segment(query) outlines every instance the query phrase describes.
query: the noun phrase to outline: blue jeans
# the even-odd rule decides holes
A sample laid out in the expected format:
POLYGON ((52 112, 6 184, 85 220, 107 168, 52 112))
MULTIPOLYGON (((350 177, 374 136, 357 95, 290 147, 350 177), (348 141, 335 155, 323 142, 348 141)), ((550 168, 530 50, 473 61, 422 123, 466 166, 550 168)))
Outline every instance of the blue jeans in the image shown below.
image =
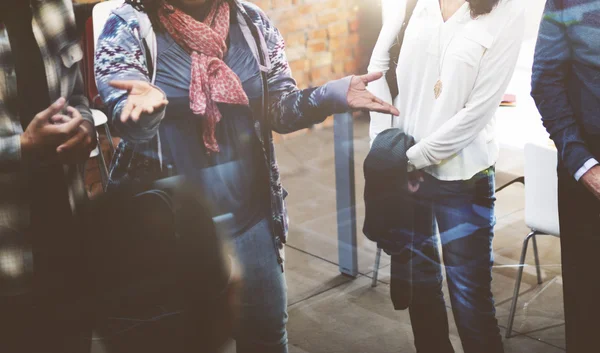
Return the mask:
POLYGON ((495 176, 493 167, 478 174, 470 180, 458 181, 441 181, 427 174, 415 198, 414 252, 413 259, 413 298, 409 308, 417 352, 422 353, 446 353, 454 351, 449 339, 449 330, 445 303, 442 291, 442 270, 438 247, 440 239, 453 313, 465 353, 503 353, 503 346, 495 314, 495 308, 491 289, 493 257, 492 248, 493 231, 495 223, 494 207, 495 201, 495 176))
POLYGON ((280 265, 277 261, 273 235, 268 220, 265 219, 232 240, 237 262, 240 266, 242 283, 240 296, 241 306, 240 321, 235 333, 236 353, 288 353, 287 345, 288 341, 286 327, 288 317, 287 310, 287 288, 284 274, 280 265))

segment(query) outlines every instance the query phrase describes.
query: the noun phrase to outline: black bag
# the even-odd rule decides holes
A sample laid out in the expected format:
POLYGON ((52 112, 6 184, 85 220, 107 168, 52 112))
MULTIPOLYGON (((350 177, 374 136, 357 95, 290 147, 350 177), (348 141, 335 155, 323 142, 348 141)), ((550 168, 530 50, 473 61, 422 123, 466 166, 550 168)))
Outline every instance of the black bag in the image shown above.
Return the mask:
POLYGON ((203 344, 201 334, 208 331, 203 318, 215 316, 213 311, 223 307, 216 304, 222 297, 229 280, 230 264, 212 219, 202 201, 187 187, 180 176, 156 181, 143 192, 132 194, 131 190, 119 189, 103 195, 95 201, 86 214, 91 231, 87 234, 86 245, 90 278, 90 295, 84 303, 96 318, 96 329, 108 352, 122 352, 132 349, 139 351, 158 352, 162 349, 173 349, 180 344, 190 346, 203 344))
POLYGON ((371 149, 364 163, 365 188, 364 192, 365 208, 365 219, 363 231, 367 238, 377 243, 379 247, 391 255, 405 252, 407 244, 412 244, 412 226, 414 217, 412 203, 413 198, 407 188, 408 180, 406 151, 414 145, 414 139, 397 129, 388 129, 379 134, 374 141, 371 149))

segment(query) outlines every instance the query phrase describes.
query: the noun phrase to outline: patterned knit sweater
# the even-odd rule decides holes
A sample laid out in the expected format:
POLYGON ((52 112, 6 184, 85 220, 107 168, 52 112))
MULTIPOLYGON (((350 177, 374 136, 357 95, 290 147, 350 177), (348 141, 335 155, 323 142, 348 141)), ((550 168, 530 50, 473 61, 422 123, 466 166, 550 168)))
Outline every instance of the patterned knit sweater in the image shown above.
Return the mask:
MULTIPOLYGON (((267 114, 263 113, 263 106, 253 107, 257 134, 263 146, 264 158, 269 170, 270 184, 272 225, 278 249, 282 249, 287 237, 288 223, 284 199, 286 193, 282 187, 273 142, 272 131, 285 134, 299 130, 321 122, 328 116, 349 110, 346 99, 351 77, 327 83, 322 86, 302 90, 297 87, 285 54, 285 44, 282 36, 262 10, 255 5, 245 1, 239 1, 231 16, 237 16, 237 23, 246 34, 249 47, 257 49, 247 55, 254 55, 265 73, 266 81, 265 85, 269 95, 267 114)), ((124 5, 110 16, 99 39, 96 52, 95 71, 99 91, 112 116, 112 123, 123 139, 111 164, 111 184, 142 181, 146 178, 155 178, 163 169, 160 156, 160 137, 157 133, 160 122, 164 116, 164 110, 142 118, 139 123, 122 123, 118 118, 126 100, 127 92, 112 88, 108 83, 113 80, 140 80, 151 82, 152 75, 149 71, 140 26, 145 16, 128 5, 124 5)))

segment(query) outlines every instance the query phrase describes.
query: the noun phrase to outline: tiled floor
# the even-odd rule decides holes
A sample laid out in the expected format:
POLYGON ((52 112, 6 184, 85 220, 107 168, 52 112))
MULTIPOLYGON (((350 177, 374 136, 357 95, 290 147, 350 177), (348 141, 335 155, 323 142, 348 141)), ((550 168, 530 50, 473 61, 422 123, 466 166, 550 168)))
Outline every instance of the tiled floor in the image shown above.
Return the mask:
MULTIPOLYGON (((356 280, 339 275, 337 247, 333 134, 329 128, 281 142, 277 148, 285 186, 290 193, 288 200, 291 222, 291 237, 287 251, 287 278, 289 287, 290 317, 289 325, 290 351, 295 353, 376 352, 414 352, 408 312, 394 311, 389 298, 389 257, 382 257, 378 288, 370 288, 376 247, 359 232, 364 218, 362 163, 368 150, 367 123, 358 120, 355 126, 355 142, 359 269, 361 274, 356 280)), ((560 248, 558 238, 541 236, 538 241, 544 284, 537 285, 534 266, 526 266, 514 328, 516 336, 505 341, 506 353, 552 353, 565 351, 564 324, 562 305, 562 281, 560 275, 560 248)), ((497 315, 503 334, 506 326, 522 242, 528 230, 523 221, 524 187, 517 183, 498 194, 497 211, 498 222, 494 244, 496 263, 493 272, 493 290, 497 304, 497 315)), ((519 150, 504 149, 498 167, 498 185, 522 173, 523 159, 519 150)), ((452 319, 451 337, 457 352, 463 351, 452 319)), ((528 256, 528 264, 533 262, 532 256, 528 256)), ((231 346, 226 352, 235 352, 231 346)))
MULTIPOLYGON (((364 218, 362 163, 368 151, 368 124, 360 119, 355 125, 355 163, 358 228, 358 255, 360 275, 355 279, 341 276, 338 269, 333 131, 330 127, 282 141, 277 145, 278 159, 282 170, 284 185, 290 193, 288 200, 291 222, 291 236, 287 252, 287 278, 289 290, 289 323, 290 353, 406 353, 415 352, 408 313, 403 311, 394 311, 389 298, 389 258, 383 255, 378 287, 370 288, 376 247, 359 232, 364 218)), ((534 267, 526 266, 514 328, 516 336, 505 341, 506 353, 556 353, 565 351, 564 324, 562 305, 562 281, 560 275, 560 254, 559 239, 541 236, 538 241, 544 284, 537 285, 534 267)), ((528 230, 523 221, 524 189, 522 185, 516 184, 499 193, 496 210, 498 221, 494 246, 496 262, 493 272, 493 289, 497 305, 497 316, 504 335, 522 242, 528 230)), ((522 173, 523 159, 520 150, 505 148, 496 169, 499 185, 522 173)), ((448 307, 451 325, 451 338, 457 352, 462 352, 458 335, 448 307)), ((236 350, 231 344, 225 352, 232 353, 236 350)), ((533 262, 532 256, 528 256, 528 264, 533 262)))

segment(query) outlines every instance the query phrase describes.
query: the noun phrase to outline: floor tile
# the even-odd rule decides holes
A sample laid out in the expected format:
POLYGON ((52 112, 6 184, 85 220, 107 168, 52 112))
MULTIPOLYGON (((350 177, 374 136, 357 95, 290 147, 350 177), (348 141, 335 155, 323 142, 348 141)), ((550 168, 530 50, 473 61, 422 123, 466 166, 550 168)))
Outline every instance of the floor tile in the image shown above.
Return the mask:
MULTIPOLYGON (((342 285, 290 308, 290 321, 289 325, 290 345, 305 352, 316 353, 348 352, 352 353, 403 352, 415 352, 409 318, 407 311, 393 311, 389 297, 389 287, 383 284, 375 288, 370 288, 370 278, 360 277, 355 281, 342 285)), ((550 345, 530 337, 521 335, 505 341, 506 353, 546 353, 565 352, 561 348, 550 345)), ((457 353, 462 351, 452 316, 449 311, 451 330, 451 339, 457 353)))
POLYGON ((338 266, 291 248, 286 248, 286 277, 288 288, 288 301, 290 305, 324 292, 339 285, 351 281, 348 277, 341 275, 339 271, 338 266))

